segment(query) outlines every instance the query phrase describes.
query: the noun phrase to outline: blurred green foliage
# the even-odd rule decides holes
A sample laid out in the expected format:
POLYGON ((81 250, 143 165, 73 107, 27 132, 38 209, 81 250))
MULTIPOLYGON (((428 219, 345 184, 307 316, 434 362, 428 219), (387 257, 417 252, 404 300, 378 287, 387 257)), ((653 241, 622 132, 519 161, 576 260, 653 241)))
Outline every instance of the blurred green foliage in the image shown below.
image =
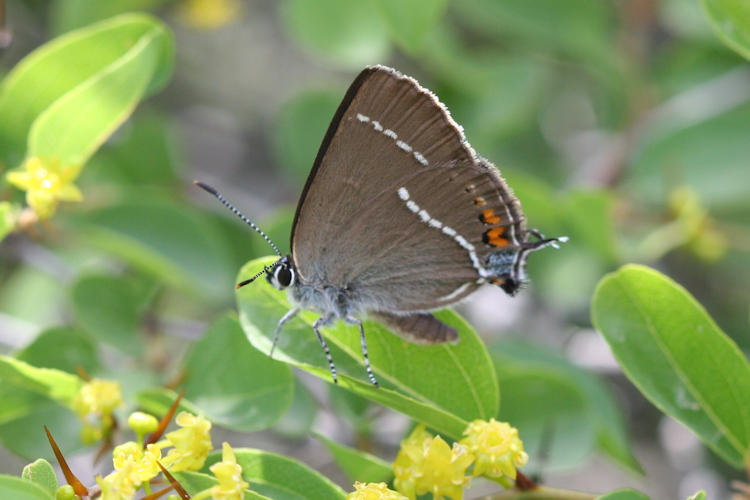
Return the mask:
MULTIPOLYGON (((464 342, 436 353, 407 345, 373 322, 366 325, 374 365, 385 387, 377 391, 366 382, 354 330, 338 324, 327 332, 345 387, 314 393, 308 372, 327 381, 329 374, 305 315, 285 328, 276 357, 305 370, 293 376, 288 364, 266 358, 273 326, 288 306, 282 296, 260 282, 232 296, 238 269, 270 252, 259 237, 192 188, 194 175, 250 196, 233 200, 241 208, 262 208, 272 194, 299 193, 332 115, 348 83, 365 64, 384 63, 416 77, 448 106, 476 150, 497 165, 521 202, 531 227, 571 238, 562 250, 534 254, 529 265, 533 314, 510 324, 511 334, 559 343, 569 330, 592 327, 588 312, 598 281, 626 261, 660 268, 690 292, 652 271, 629 266, 603 279, 593 302, 594 320, 632 381, 659 409, 687 424, 728 463, 740 467, 748 452, 747 397, 724 400, 729 386, 748 384, 746 351, 750 297, 750 150, 747 137, 750 120, 750 10, 743 0, 662 1, 532 0, 287 0, 277 3, 245 2, 240 17, 209 34, 179 20, 177 8, 201 8, 182 0, 40 1, 2 2, 18 44, 0 53, 0 247, 0 355, 0 441, 10 452, 27 459, 52 456, 40 427, 54 421, 59 444, 66 453, 80 452, 79 421, 64 403, 71 387, 81 383, 80 371, 121 381, 126 406, 116 412, 120 420, 137 405, 159 414, 171 404, 175 382, 188 390, 181 408, 203 412, 219 426, 242 431, 268 429, 289 439, 305 439, 322 410, 352 430, 359 444, 377 440, 373 415, 385 404, 456 439, 469 419, 496 416, 518 427, 532 457, 531 471, 582 469, 596 451, 629 470, 641 470, 630 439, 653 441, 651 433, 630 427, 608 383, 535 343, 500 340, 500 331, 475 331, 452 312, 440 313, 460 328, 464 342), (23 193, 7 183, 5 174, 35 156, 53 156, 84 167, 78 180, 84 202, 60 204, 54 217, 42 224, 25 223, 23 193), (201 140, 191 142, 191 111, 211 107, 237 126, 236 135, 249 140, 234 165, 220 165, 231 156, 220 146, 203 150, 201 140), (241 87, 251 80, 273 88, 266 94, 241 87), (704 337, 685 337, 698 322, 705 326, 704 337), (252 25, 261 35, 241 30, 252 25)), ((343 498, 344 491, 292 459, 258 450, 237 451, 256 493, 275 498, 288 482, 308 478, 313 489, 288 493, 293 498, 343 498)), ((382 460, 322 437, 344 471, 381 477, 382 460)), ((248 213, 287 253, 294 204, 279 205, 259 216, 248 213)), ((48 498, 45 488, 1 477, 0 492, 26 487, 28 498, 48 498)), ((214 480, 203 473, 183 473, 179 479, 199 492, 214 480)), ((633 490, 620 490, 605 498, 644 498, 633 490)), ((242 279, 260 266, 256 260, 242 269, 242 279)))

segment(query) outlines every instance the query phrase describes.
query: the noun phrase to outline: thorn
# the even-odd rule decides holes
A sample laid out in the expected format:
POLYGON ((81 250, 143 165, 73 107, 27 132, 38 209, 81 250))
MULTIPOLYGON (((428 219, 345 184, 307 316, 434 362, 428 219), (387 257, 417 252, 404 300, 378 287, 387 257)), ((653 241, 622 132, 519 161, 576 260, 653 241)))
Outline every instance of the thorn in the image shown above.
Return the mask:
POLYGON ((172 418, 185 392, 184 388, 179 394, 173 403, 168 411, 161 420, 158 427, 144 442, 144 449, 149 444, 157 442, 163 434, 172 418))
POLYGON ((189 500, 191 497, 187 492, 180 484, 158 460, 156 462, 162 472, 169 481, 172 486, 178 493, 183 500, 189 500))
POLYGON ((88 490, 83 484, 73 473, 67 463, 62 453, 53 438, 47 426, 45 424, 44 428, 51 446, 66 480, 69 485, 73 487, 75 494, 81 497, 90 495, 89 494, 88 490))

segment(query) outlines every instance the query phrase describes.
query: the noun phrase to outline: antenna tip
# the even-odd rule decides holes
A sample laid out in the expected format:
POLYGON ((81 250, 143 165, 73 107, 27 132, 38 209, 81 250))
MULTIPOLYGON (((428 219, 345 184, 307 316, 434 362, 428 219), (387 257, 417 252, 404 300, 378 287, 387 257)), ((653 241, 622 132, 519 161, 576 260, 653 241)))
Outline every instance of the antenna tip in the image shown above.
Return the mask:
POLYGON ((194 179, 193 183, 197 186, 214 195, 218 194, 216 190, 212 187, 204 183, 194 179))

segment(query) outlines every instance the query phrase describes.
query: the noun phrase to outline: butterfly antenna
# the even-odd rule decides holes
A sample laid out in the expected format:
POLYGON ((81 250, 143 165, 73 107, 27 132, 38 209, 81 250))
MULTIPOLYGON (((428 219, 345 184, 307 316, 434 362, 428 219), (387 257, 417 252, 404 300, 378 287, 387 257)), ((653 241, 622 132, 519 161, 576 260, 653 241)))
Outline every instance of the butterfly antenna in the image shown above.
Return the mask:
POLYGON ((236 208, 230 203, 214 188, 202 182, 195 180, 194 184, 213 195, 243 221, 261 235, 265 240, 273 249, 277 255, 281 257, 282 255, 279 249, 273 241, 256 225, 246 217, 236 208))
POLYGON ((259 277, 264 274, 270 272, 271 268, 270 266, 265 266, 263 270, 262 270, 252 277, 237 284, 236 287, 238 289, 253 282, 254 281, 259 277))

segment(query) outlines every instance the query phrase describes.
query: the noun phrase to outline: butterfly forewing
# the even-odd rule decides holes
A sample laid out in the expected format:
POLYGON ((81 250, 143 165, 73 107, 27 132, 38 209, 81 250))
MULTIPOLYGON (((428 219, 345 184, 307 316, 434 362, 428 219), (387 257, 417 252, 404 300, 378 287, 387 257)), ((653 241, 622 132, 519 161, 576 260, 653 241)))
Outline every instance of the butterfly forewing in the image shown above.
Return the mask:
POLYGON ((462 131, 434 96, 411 79, 388 68, 372 67, 362 72, 350 89, 340 106, 324 140, 297 210, 292 236, 293 257, 302 280, 308 284, 340 287, 356 295, 360 309, 401 313, 434 309, 457 301, 473 291, 481 281, 490 281, 492 276, 482 276, 480 270, 487 255, 501 247, 512 247, 522 240, 523 220, 519 206, 493 166, 477 156, 465 140, 462 131))

